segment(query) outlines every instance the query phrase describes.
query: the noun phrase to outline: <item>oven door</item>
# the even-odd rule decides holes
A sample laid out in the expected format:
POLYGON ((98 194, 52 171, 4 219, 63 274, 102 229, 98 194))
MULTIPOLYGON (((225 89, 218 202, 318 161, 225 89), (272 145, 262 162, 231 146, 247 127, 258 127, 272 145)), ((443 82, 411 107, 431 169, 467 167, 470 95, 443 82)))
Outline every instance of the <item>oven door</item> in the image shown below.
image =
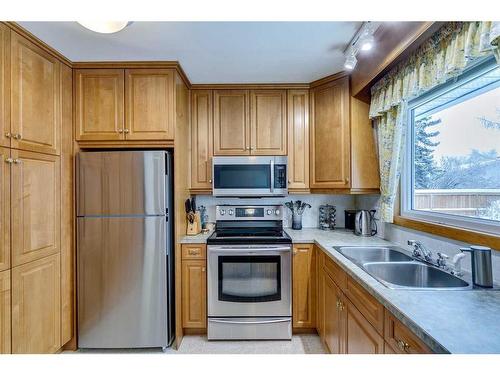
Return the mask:
POLYGON ((213 196, 235 196, 239 197, 254 196, 283 196, 287 194, 286 165, 287 157, 223 157, 213 157, 213 196))
POLYGON ((291 245, 265 245, 245 246, 237 245, 233 246, 222 245, 220 246, 208 246, 208 315, 212 317, 250 317, 291 316, 291 245))

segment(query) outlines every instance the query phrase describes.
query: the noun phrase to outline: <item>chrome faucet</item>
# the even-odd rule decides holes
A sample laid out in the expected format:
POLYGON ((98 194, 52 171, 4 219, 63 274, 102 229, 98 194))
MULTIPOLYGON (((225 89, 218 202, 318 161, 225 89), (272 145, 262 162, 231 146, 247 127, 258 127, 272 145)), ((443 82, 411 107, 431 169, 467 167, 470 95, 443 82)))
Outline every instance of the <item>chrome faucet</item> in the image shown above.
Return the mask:
POLYGON ((414 240, 409 240, 407 241, 408 245, 413 246, 413 250, 412 255, 416 258, 422 258, 426 261, 430 263, 432 263, 432 252, 424 246, 421 242, 414 240))

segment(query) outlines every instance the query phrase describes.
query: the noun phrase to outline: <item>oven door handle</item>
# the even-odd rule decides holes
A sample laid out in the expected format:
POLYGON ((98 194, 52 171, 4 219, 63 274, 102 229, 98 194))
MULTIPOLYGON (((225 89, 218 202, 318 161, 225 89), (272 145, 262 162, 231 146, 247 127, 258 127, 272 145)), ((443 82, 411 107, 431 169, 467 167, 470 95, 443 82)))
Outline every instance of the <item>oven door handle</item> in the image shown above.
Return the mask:
POLYGON ((219 319, 209 318, 209 321, 216 323, 233 324, 269 324, 276 323, 287 322, 291 321, 291 318, 286 318, 276 319, 261 321, 238 321, 231 319, 219 319))
POLYGON ((275 247, 254 247, 256 248, 250 247, 226 247, 210 246, 208 249, 209 252, 222 252, 227 253, 225 252, 237 253, 235 252, 242 253, 251 253, 272 252, 284 252, 291 251, 291 246, 275 247))

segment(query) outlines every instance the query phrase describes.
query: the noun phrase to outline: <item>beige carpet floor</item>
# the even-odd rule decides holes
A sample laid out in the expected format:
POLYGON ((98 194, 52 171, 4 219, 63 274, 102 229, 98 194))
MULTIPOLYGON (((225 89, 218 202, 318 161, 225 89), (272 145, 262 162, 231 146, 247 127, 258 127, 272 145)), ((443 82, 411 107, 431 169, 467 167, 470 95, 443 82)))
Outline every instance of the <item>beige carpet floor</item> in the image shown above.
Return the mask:
MULTIPOLYGON (((322 354, 326 353, 318 335, 314 334, 297 334, 289 341, 208 341, 205 336, 198 335, 186 336, 184 337, 179 350, 167 349, 166 354, 322 354)), ((81 349, 76 352, 64 352, 68 354, 74 353, 83 354, 163 354, 160 349, 127 349, 111 350, 81 349)))

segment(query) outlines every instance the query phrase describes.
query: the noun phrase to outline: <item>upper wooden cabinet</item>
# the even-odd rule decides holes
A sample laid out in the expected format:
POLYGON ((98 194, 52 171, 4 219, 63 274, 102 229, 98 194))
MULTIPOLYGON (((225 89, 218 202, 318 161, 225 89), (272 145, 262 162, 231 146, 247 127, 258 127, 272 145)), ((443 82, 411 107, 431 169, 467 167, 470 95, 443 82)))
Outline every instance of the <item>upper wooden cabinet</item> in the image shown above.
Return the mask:
POLYGON ((310 187, 329 189, 350 187, 350 132, 349 109, 349 77, 344 77, 311 89, 311 166, 310 187))
POLYGON ((203 189, 208 190, 212 188, 212 176, 213 136, 213 114, 212 110, 213 100, 212 90, 193 90, 191 93, 191 185, 191 189, 203 189))
POLYGON ((24 151, 12 150, 12 157, 14 161, 11 168, 12 206, 11 210, 12 250, 12 265, 16 266, 59 252, 60 248, 60 164, 59 157, 43 154, 24 151))
POLYGON ((10 150, 6 148, 0 147, 0 226, 0 271, 10 268, 10 168, 11 170, 10 164, 6 162, 10 157, 10 150))
POLYGON ((75 99, 74 98, 75 109, 75 134, 76 140, 125 140, 124 125, 124 69, 78 69, 74 71, 75 99))
POLYGON ((293 293, 293 310, 292 314, 293 318, 293 328, 316 328, 316 258, 313 244, 297 244, 293 246, 293 269, 292 273, 293 293))
POLYGON ((52 154, 60 154, 60 126, 61 122, 60 105, 61 98, 60 79, 60 62, 49 53, 23 37, 12 31, 11 36, 11 125, 10 131, 11 146, 15 148, 52 154))
POLYGON ((60 306, 60 254, 55 254, 17 267, 12 269, 12 353, 53 353, 60 349, 60 319, 61 315, 60 306))
POLYGON ((11 284, 10 270, 5 270, 7 271, 0 272, 0 354, 11 354, 11 284))
POLYGON ((213 129, 214 155, 248 155, 250 152, 250 137, 249 114, 249 90, 214 90, 214 124, 213 129))
POLYGON ((250 150, 252 155, 287 155, 287 123, 286 119, 287 97, 286 90, 252 90, 250 93, 250 107, 251 111, 250 121, 251 133, 250 137, 251 141, 250 150))
POLYGON ((10 133, 10 29, 6 26, 0 23, 0 146, 10 147, 10 139, 7 134, 10 133))
POLYGON ((126 112, 126 125, 124 131, 126 135, 126 139, 133 140, 166 140, 174 138, 174 80, 175 70, 169 69, 127 69, 125 72, 125 88, 126 100, 125 104, 126 112))
POLYGON ((288 123, 288 184, 289 192, 307 192, 309 189, 309 90, 288 90, 288 115, 287 119, 288 123))

